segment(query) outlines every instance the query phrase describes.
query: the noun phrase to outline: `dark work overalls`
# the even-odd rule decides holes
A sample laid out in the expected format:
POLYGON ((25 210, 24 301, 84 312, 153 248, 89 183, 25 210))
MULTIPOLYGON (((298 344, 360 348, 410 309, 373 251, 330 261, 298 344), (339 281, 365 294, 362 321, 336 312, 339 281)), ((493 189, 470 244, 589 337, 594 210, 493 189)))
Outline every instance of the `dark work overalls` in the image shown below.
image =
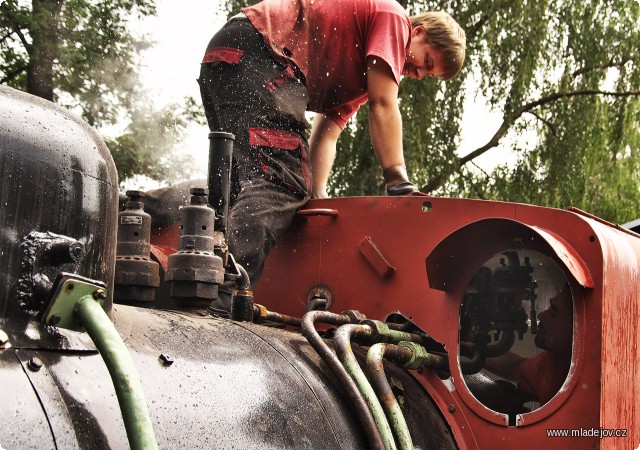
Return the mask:
POLYGON ((199 81, 206 115, 210 130, 229 132, 235 134, 228 239, 230 250, 238 262, 243 265, 249 274, 253 287, 262 273, 264 260, 278 238, 290 225, 297 209, 304 205, 309 198, 311 180, 306 131, 308 124, 304 116, 308 101, 308 95, 303 76, 296 67, 277 61, 267 47, 262 36, 245 17, 231 19, 210 41, 202 63, 199 81))

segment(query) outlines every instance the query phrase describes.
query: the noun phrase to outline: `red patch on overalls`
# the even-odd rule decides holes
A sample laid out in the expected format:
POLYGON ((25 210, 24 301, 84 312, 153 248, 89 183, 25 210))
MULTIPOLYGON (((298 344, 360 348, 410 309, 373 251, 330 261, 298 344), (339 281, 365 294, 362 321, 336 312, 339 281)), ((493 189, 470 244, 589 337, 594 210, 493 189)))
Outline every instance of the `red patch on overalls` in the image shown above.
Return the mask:
MULTIPOLYGON (((301 154, 301 168, 307 189, 310 189, 310 175, 307 155, 301 138, 298 134, 276 129, 256 128, 249 128, 249 140, 251 146, 258 146, 274 148, 279 148, 285 150, 292 151, 300 148, 301 154)), ((263 171, 266 176, 269 167, 261 156, 260 161, 263 171)))
POLYGON ((294 77, 293 69, 289 66, 287 66, 282 73, 272 80, 268 81, 266 84, 267 89, 271 92, 275 91, 279 87, 285 83, 288 79, 294 77))
POLYGON ((225 47, 216 47, 211 49, 206 52, 202 61, 202 64, 216 62, 220 61, 225 62, 231 64, 239 64, 244 52, 243 50, 233 48, 225 47))
POLYGON ((255 146, 274 147, 289 150, 294 150, 302 145, 302 138, 297 134, 282 130, 261 128, 250 128, 249 131, 250 145, 255 146))

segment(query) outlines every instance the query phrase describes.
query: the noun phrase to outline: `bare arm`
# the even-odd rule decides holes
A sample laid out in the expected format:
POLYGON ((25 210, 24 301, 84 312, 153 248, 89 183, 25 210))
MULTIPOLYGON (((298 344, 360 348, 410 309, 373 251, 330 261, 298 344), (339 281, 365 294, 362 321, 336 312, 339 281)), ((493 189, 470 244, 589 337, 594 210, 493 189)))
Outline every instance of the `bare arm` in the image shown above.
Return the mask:
POLYGON ((369 56, 367 60, 367 70, 369 117, 370 136, 374 151, 383 170, 399 165, 404 167, 404 160, 402 142, 402 122, 397 100, 398 96, 398 87, 390 66, 379 57, 369 56))
POLYGON ((311 198, 324 198, 328 197, 326 190, 328 177, 335 158, 337 140, 342 130, 338 124, 328 117, 320 113, 315 116, 309 141, 310 156, 312 167, 312 187, 311 198))
POLYGON ((486 358, 485 369, 501 377, 511 381, 516 381, 519 374, 520 364, 526 359, 512 352, 508 352, 500 356, 492 358, 486 358))

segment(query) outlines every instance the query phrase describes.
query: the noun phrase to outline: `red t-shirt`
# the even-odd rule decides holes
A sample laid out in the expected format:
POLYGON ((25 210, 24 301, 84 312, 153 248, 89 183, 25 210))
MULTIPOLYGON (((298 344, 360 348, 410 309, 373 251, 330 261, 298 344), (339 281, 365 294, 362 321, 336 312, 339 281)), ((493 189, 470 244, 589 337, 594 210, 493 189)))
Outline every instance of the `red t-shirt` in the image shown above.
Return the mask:
POLYGON ((532 358, 526 359, 520 364, 517 379, 518 389, 528 394, 538 401, 541 405, 545 404, 555 396, 566 380, 570 363, 570 358, 563 360, 556 359, 548 350, 532 358))
POLYGON ((410 20, 401 6, 394 0, 263 0, 259 4, 242 9, 253 25, 263 36, 274 53, 283 59, 293 61, 305 76, 310 98, 308 110, 326 114, 343 128, 348 120, 367 99, 366 57, 370 55, 380 57, 390 66, 398 84, 409 47, 411 35, 410 20))

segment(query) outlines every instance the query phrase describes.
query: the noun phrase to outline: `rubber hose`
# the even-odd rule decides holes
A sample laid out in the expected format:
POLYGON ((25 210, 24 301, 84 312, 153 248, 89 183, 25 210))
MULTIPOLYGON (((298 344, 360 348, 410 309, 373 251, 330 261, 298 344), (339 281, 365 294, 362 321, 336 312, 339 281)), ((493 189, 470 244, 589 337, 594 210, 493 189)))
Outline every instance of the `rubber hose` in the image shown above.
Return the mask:
POLYGON ((354 325, 348 324, 339 327, 334 336, 334 343, 339 357, 346 370, 355 382, 372 412, 375 421, 386 449, 391 450, 397 449, 394 437, 390 426, 384 411, 371 385, 368 381, 357 360, 351 348, 351 336, 357 333, 366 334, 370 331, 369 327, 362 325, 354 325))
POLYGON ((400 351, 404 350, 392 344, 378 343, 370 347, 367 356, 367 366, 372 382, 377 394, 380 399, 394 430, 400 446, 401 450, 413 450, 413 446, 410 432, 399 404, 388 382, 384 371, 383 360, 385 352, 397 349, 400 351))
POLYGON ((356 385, 340 362, 337 356, 330 349, 320 336, 315 328, 314 323, 317 321, 337 325, 342 325, 350 322, 350 317, 323 311, 312 311, 307 313, 303 316, 302 329, 302 333, 311 345, 329 367, 342 385, 346 391, 348 396, 354 407, 366 434, 371 449, 380 450, 384 450, 385 447, 371 412, 356 385))
POLYGON ((150 450, 158 448, 156 439, 146 401, 144 397, 142 386, 137 370, 129 353, 121 338, 110 319, 100 305, 92 297, 87 295, 79 299, 75 310, 79 317, 82 325, 89 334, 100 353, 111 376, 121 410, 129 442, 132 450, 150 450))

